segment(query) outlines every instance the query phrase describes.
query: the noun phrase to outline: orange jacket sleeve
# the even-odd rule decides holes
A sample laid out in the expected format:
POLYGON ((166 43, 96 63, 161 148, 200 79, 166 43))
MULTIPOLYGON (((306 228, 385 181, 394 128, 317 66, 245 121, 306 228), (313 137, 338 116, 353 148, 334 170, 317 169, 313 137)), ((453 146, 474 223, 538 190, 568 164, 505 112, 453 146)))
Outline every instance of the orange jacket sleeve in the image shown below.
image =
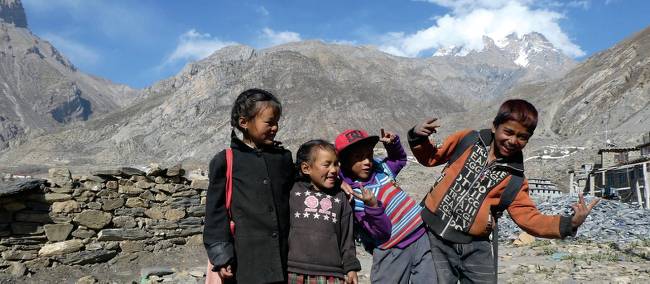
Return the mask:
POLYGON ((409 145, 413 154, 419 163, 428 167, 434 167, 443 164, 447 162, 457 146, 465 135, 472 131, 468 129, 459 131, 446 138, 442 144, 438 147, 431 141, 423 137, 419 137, 413 133, 413 129, 411 129, 408 134, 409 145))
POLYGON ((518 226, 531 235, 544 238, 564 238, 570 235, 575 235, 575 231, 571 228, 571 217, 556 215, 545 215, 540 212, 528 194, 529 189, 527 180, 525 179, 521 189, 507 210, 512 219, 518 226))

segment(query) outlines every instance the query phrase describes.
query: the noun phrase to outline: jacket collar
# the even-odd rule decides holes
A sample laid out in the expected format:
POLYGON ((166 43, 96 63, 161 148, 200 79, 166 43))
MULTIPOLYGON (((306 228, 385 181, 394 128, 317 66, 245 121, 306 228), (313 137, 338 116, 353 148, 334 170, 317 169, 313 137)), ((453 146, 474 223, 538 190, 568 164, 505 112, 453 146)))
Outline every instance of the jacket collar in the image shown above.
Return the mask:
POLYGON ((243 152, 259 152, 260 150, 256 148, 253 148, 248 145, 245 143, 240 139, 235 136, 231 136, 231 148, 236 149, 243 152))
POLYGON ((276 145, 260 148, 254 148, 250 146, 245 143, 235 135, 234 130, 231 134, 231 143, 230 147, 234 149, 236 149, 243 152, 251 152, 256 153, 267 152, 277 150, 281 150, 284 148, 279 143, 276 145))
MULTIPOLYGON (((520 151, 509 157, 502 158, 498 158, 496 162, 498 166, 504 167, 513 170, 518 173, 523 174, 524 170, 523 159, 523 155, 521 151, 520 151)), ((489 149, 494 139, 494 134, 491 129, 483 129, 479 131, 479 139, 483 145, 485 147, 489 149)))

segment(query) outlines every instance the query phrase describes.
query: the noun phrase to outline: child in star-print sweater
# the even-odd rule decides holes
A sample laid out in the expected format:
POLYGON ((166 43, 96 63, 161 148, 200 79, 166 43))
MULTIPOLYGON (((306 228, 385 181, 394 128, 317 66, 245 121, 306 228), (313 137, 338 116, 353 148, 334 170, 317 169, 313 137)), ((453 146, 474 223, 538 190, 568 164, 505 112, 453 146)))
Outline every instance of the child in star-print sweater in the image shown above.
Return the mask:
POLYGON ((288 269, 289 273, 288 278, 288 283, 347 283, 357 283, 357 272, 362 268, 356 256, 355 244, 353 237, 353 219, 351 205, 347 201, 346 194, 341 190, 338 175, 339 166, 334 146, 325 140, 312 140, 302 145, 297 152, 296 164, 299 175, 299 181, 295 183, 290 193, 290 223, 288 269))

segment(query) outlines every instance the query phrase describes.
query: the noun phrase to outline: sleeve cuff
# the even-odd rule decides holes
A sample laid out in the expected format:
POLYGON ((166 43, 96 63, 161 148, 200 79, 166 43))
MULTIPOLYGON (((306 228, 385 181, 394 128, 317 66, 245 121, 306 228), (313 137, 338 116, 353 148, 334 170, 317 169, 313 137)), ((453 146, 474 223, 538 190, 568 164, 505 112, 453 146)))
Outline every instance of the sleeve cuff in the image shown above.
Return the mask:
POLYGON ((355 260, 350 262, 351 263, 344 264, 344 269, 345 273, 349 272, 350 271, 357 271, 357 272, 361 270, 361 266, 359 261, 356 258, 355 260))
POLYGON ((562 239, 563 239, 569 236, 575 236, 577 233, 577 227, 574 231, 571 220, 573 218, 570 216, 561 216, 560 219, 560 225, 559 223, 560 229, 560 235, 562 239))
POLYGON ((217 242, 209 246, 206 245, 206 250, 210 261, 214 267, 214 271, 219 271, 217 270, 221 268, 230 264, 233 264, 234 260, 234 248, 232 243, 226 242, 217 242))
POLYGON ((408 131, 407 138, 409 144, 415 144, 415 145, 423 143, 428 141, 428 136, 421 136, 414 133, 414 128, 412 128, 408 131))
POLYGON ((383 205, 381 201, 376 201, 378 202, 377 207, 370 207, 364 206, 364 210, 367 215, 377 216, 380 215, 384 214, 384 209, 383 205))

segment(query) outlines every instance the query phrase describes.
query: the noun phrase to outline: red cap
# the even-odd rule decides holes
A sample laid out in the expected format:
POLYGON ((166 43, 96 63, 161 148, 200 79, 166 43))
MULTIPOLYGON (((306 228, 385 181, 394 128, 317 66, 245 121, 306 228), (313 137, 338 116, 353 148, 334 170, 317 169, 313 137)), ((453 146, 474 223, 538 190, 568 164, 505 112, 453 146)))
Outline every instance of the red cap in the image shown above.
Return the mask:
POLYGON ((337 153, 341 153, 345 149, 354 144, 359 144, 364 142, 369 144, 374 147, 374 146, 379 140, 379 136, 369 136, 367 132, 363 130, 348 129, 344 131, 337 136, 335 140, 335 146, 337 153))

